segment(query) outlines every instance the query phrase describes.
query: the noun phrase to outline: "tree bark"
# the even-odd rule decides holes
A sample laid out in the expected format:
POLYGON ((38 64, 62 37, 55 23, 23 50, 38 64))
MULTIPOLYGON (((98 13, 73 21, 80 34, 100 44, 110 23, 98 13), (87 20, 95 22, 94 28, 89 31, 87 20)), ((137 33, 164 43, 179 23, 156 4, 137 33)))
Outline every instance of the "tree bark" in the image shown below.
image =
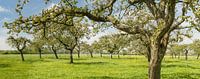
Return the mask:
POLYGON ((22 61, 24 61, 23 51, 21 50, 17 50, 20 52, 22 61))
POLYGON ((163 59, 166 52, 167 47, 169 38, 169 33, 166 33, 159 41, 158 39, 153 37, 153 38, 150 39, 152 40, 150 44, 151 44, 151 59, 149 65, 149 73, 148 71, 149 75, 149 79, 160 79, 161 71, 161 63, 163 59))
POLYGON ((160 79, 161 69, 161 63, 165 53, 166 47, 162 47, 156 46, 158 47, 154 47, 150 50, 152 50, 152 55, 150 56, 152 56, 150 61, 149 68, 149 73, 148 71, 149 75, 149 79, 160 79))
POLYGON ((74 63, 73 62, 73 50, 70 50, 70 64, 74 63))

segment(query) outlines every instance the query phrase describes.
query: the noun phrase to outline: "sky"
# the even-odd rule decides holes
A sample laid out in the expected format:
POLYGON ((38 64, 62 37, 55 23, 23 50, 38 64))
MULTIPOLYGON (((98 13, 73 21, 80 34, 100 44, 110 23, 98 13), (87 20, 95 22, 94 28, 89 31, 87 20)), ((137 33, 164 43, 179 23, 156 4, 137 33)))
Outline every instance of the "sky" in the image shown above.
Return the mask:
MULTIPOLYGON (((14 49, 10 47, 6 42, 6 40, 8 36, 7 31, 9 31, 4 28, 2 26, 4 22, 11 22, 15 20, 17 17, 18 19, 18 15, 15 10, 16 5, 18 0, 0 0, 0 50, 7 50, 14 49)), ((58 0, 53 1, 49 2, 51 3, 45 4, 43 0, 30 0, 30 2, 24 7, 23 11, 23 15, 25 16, 29 16, 35 14, 37 14, 43 10, 41 9, 46 9, 51 7, 56 4, 58 0)))
MULTIPOLYGON (((11 22, 15 20, 18 16, 19 15, 15 12, 15 8, 18 0, 0 0, 0 50, 7 50, 14 49, 10 47, 6 42, 6 40, 8 36, 7 31, 9 31, 4 28, 2 26, 4 22, 11 22)), ((23 12, 22 10, 24 16, 29 16, 35 14, 37 14, 43 10, 41 9, 46 9, 50 8, 57 3, 58 3, 59 0, 53 0, 47 4, 45 4, 43 0, 30 0, 30 2, 26 5, 25 6, 23 10, 23 12)), ((117 31, 114 29, 108 29, 107 31, 99 33, 98 35, 94 37, 89 40, 88 41, 88 42, 92 42, 102 36, 110 33, 114 33, 117 31)), ((181 43, 190 43, 195 39, 199 39, 200 35, 198 32, 195 32, 194 35, 194 37, 190 38, 191 39, 185 38, 185 40, 181 43)), ((80 6, 83 4, 81 3, 80 2, 78 6, 80 6)), ((79 0, 81 1, 83 0, 79 0)))

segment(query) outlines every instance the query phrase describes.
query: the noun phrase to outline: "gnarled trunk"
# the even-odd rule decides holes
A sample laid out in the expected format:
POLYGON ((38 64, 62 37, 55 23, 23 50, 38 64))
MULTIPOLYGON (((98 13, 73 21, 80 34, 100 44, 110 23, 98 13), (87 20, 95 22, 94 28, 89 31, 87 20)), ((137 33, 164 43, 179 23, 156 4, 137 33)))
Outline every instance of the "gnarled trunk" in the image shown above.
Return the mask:
POLYGON ((166 34, 163 36, 164 37, 159 40, 161 41, 157 40, 152 40, 151 43, 151 59, 149 65, 149 79, 160 79, 161 71, 161 65, 162 59, 163 59, 166 52, 167 46, 168 44, 169 34, 166 34))

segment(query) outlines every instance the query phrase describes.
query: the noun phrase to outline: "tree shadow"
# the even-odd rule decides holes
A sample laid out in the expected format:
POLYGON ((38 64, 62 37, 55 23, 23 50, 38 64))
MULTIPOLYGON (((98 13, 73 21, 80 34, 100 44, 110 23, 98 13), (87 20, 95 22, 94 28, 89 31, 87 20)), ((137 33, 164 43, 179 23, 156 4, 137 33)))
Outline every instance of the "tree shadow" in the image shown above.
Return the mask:
POLYGON ((137 59, 139 58, 135 58, 131 57, 133 58, 111 58, 114 59, 137 59))
POLYGON ((148 68, 148 65, 144 65, 140 64, 138 65, 132 65, 129 67, 140 68, 148 68))
POLYGON ((186 73, 180 73, 166 74, 162 74, 162 78, 165 79, 199 79, 200 78, 200 74, 196 73, 188 73, 184 72, 186 73), (197 77, 199 78, 196 78, 197 77))
POLYGON ((196 69, 200 69, 200 68, 191 66, 189 65, 162 65, 162 67, 170 68, 174 67, 187 68, 196 69))
POLYGON ((42 59, 38 59, 40 60, 26 60, 23 62, 30 64, 32 64, 38 62, 51 62, 53 61, 42 59))
MULTIPOLYGON (((81 58, 76 58, 74 59, 72 60, 87 60, 89 59, 81 58)), ((69 58, 60 58, 57 60, 69 60, 69 58)))
POLYGON ((0 68, 5 68, 10 67, 10 64, 0 64, 0 68))
POLYGON ((92 76, 90 77, 85 78, 88 79, 122 79, 120 78, 107 76, 92 76))
POLYGON ((76 62, 72 64, 79 65, 101 65, 108 64, 108 62, 76 62))
POLYGON ((85 78, 88 79, 147 79, 148 76, 136 76, 124 78, 117 77, 105 76, 92 76, 90 77, 85 78))
POLYGON ((165 60, 167 61, 163 61, 163 63, 172 63, 181 62, 179 61, 169 61, 165 60))

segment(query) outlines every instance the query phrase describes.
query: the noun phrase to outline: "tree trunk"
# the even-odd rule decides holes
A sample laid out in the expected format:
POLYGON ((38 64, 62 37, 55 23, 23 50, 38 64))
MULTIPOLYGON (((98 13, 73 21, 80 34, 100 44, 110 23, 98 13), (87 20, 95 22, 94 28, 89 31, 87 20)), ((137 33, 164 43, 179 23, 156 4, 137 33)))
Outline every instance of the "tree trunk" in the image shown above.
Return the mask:
POLYGON ((54 54, 57 60, 58 58, 59 60, 57 53, 57 51, 53 49, 52 49, 54 54))
POLYGON ((160 79, 161 69, 161 61, 158 60, 158 58, 152 58, 152 59, 149 66, 149 79, 160 79))
POLYGON ((90 50, 90 54, 91 58, 93 58, 93 54, 90 50))
POLYGON ((146 46, 148 51, 147 50, 147 55, 148 61, 150 64, 151 56, 151 47, 148 45, 146 46))
POLYGON ((119 59, 120 57, 119 51, 118 50, 118 54, 117 52, 118 56, 119 59))
POLYGON ((24 61, 23 51, 21 50, 17 50, 20 52, 22 61, 24 61))
POLYGON ((185 60, 189 59, 188 58, 188 50, 186 48, 185 56, 185 60))
POLYGON ((197 57, 198 60, 200 55, 200 54, 198 54, 197 57))
POLYGON ((113 58, 112 53, 110 53, 111 60, 113 58))
POLYGON ((149 79, 160 79, 161 75, 160 77, 161 73, 161 63, 163 59, 166 52, 167 46, 168 45, 169 33, 165 34, 159 41, 158 39, 153 37, 153 38, 150 39, 152 40, 150 44, 151 44, 151 59, 149 65, 149 73, 148 71, 149 75, 149 79))
POLYGON ((153 47, 152 46, 152 50, 151 48, 152 52, 151 56, 152 56, 150 61, 149 68, 149 73, 148 71, 149 75, 149 79, 160 79, 161 69, 161 64, 162 60, 164 57, 166 49, 166 47, 164 47, 157 45, 159 46, 153 47))
POLYGON ((38 48, 39 56, 41 60, 42 57, 42 52, 41 48, 38 48))
POLYGON ((73 50, 70 50, 70 64, 74 63, 73 62, 73 50))
POLYGON ((80 58, 80 45, 78 45, 78 58, 80 58))
POLYGON ((102 54, 103 53, 100 53, 100 57, 103 57, 102 54))
POLYGON ((80 51, 78 51, 78 58, 80 58, 80 51))

